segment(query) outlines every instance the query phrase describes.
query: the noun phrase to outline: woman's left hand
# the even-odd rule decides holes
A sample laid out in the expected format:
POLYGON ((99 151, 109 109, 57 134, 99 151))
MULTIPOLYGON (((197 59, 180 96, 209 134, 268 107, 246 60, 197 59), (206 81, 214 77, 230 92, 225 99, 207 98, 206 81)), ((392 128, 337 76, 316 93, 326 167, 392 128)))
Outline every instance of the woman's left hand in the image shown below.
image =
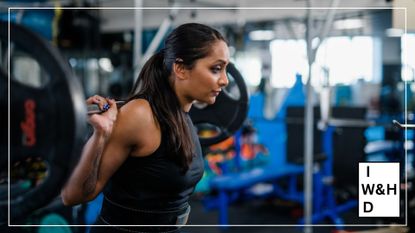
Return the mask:
POLYGON ((100 114, 92 114, 88 119, 89 123, 93 126, 95 133, 101 134, 107 138, 112 134, 113 125, 117 118, 118 111, 117 106, 115 100, 106 98, 96 95, 87 99, 87 104, 97 104, 101 107, 99 108, 107 111, 100 114))

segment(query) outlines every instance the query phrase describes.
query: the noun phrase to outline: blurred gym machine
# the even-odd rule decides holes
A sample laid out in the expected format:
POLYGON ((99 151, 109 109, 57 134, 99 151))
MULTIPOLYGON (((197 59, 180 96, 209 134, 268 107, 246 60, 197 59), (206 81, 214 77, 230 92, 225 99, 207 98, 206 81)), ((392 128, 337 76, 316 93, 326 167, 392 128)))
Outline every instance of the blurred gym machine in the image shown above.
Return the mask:
MULTIPOLYGON (((364 160, 364 147, 366 143, 364 135, 365 127, 353 126, 337 126, 331 125, 326 127, 322 130, 318 128, 318 124, 321 118, 320 111, 320 107, 314 107, 314 124, 313 128, 314 148, 313 157, 314 171, 313 175, 314 179, 313 192, 313 211, 312 222, 316 223, 328 218, 335 224, 340 226, 344 223, 339 214, 357 206, 358 161, 364 160), (337 199, 339 193, 342 193, 343 199, 340 203, 337 199)), ((287 161, 294 164, 304 164, 303 152, 304 138, 299 136, 304 134, 304 107, 287 107, 287 161)), ((340 119, 357 120, 363 120, 366 115, 366 109, 359 107, 332 107, 333 116, 340 119)))

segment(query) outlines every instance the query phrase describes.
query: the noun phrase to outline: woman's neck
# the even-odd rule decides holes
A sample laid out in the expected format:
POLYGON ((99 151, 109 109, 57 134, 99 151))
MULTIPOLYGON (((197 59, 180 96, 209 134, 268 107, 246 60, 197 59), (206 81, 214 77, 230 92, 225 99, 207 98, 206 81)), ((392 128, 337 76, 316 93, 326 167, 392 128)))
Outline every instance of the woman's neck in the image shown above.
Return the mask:
POLYGON ((189 112, 192 106, 193 100, 192 100, 185 95, 184 94, 184 93, 180 91, 176 88, 174 90, 177 98, 178 98, 179 103, 181 108, 184 112, 189 112))
POLYGON ((180 85, 176 85, 175 80, 173 79, 171 84, 176 95, 179 101, 180 106, 183 111, 185 112, 189 112, 192 106, 193 100, 188 97, 185 93, 179 86, 180 85))
POLYGON ((177 97, 178 97, 181 108, 184 112, 189 112, 192 106, 193 101, 191 101, 187 100, 184 96, 177 95, 177 94, 176 92, 177 97))

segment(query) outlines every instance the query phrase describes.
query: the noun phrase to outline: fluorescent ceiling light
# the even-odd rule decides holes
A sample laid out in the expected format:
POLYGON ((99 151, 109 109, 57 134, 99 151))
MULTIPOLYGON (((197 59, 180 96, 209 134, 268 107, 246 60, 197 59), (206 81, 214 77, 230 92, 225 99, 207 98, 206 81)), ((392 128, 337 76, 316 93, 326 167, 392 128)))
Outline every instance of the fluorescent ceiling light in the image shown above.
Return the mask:
POLYGON ((336 20, 334 23, 334 28, 337 29, 341 30, 344 29, 353 29, 362 28, 363 26, 363 20, 361 19, 346 19, 342 20, 336 20))
POLYGON ((270 40, 274 39, 275 35, 274 31, 272 30, 257 30, 255 31, 251 31, 249 34, 249 38, 254 41, 263 41, 270 40))

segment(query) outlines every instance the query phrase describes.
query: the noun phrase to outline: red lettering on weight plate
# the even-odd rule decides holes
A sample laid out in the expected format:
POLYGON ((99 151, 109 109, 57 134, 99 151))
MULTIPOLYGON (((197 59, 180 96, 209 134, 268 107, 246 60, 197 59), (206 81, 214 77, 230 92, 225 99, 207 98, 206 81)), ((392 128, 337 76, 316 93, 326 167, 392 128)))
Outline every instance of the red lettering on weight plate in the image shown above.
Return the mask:
POLYGON ((36 105, 35 101, 31 99, 27 99, 24 104, 25 114, 25 119, 20 125, 24 135, 25 135, 23 143, 26 146, 34 146, 36 143, 36 120, 35 109, 36 105))

